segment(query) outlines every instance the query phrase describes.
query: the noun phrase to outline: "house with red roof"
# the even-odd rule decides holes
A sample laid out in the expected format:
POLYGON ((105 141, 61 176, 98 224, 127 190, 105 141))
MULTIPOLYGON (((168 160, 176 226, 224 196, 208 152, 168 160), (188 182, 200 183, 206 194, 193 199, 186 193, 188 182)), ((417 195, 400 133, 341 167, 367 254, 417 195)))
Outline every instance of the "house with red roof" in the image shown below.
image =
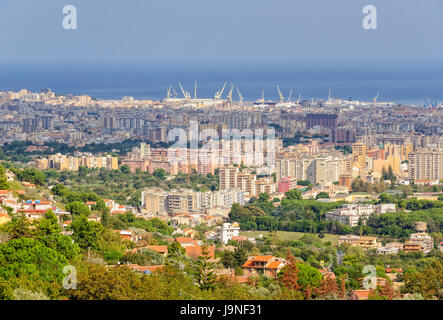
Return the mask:
POLYGON ((271 255, 264 255, 260 256, 255 256, 249 257, 247 261, 243 264, 242 268, 245 275, 249 276, 262 275, 275 278, 280 270, 286 265, 287 261, 283 258, 278 258, 271 255))
POLYGON ((156 252, 161 254, 165 256, 167 256, 168 252, 168 246, 166 245, 149 245, 151 246, 147 246, 144 248, 151 250, 156 251, 156 252))
POLYGON ((134 242, 135 242, 139 241, 141 237, 134 234, 135 233, 129 230, 114 230, 114 232, 118 233, 120 236, 122 240, 128 240, 134 242))
MULTIPOLYGON (((201 241, 199 241, 195 240, 190 237, 178 237, 174 239, 185 249, 185 255, 192 258, 196 258, 202 255, 202 249, 201 241)), ((208 246, 207 248, 208 254, 211 259, 215 259, 215 246, 208 246)))
POLYGON ((126 266, 130 269, 137 272, 146 274, 150 274, 155 271, 162 269, 164 267, 163 265, 149 266, 142 266, 135 264, 127 264, 126 266))
POLYGON ((2 200, 14 200, 13 193, 13 191, 5 190, 0 190, 0 204, 2 200))

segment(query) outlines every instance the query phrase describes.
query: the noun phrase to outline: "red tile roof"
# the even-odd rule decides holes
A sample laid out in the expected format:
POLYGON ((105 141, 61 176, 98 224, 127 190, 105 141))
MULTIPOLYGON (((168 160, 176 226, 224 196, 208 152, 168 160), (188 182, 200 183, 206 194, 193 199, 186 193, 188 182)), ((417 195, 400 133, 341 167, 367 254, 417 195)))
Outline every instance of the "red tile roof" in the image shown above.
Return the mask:
POLYGON ((277 269, 281 264, 281 262, 279 261, 273 261, 269 262, 266 266, 267 269, 277 269))
POLYGON ((253 260, 249 260, 245 262, 242 267, 245 268, 250 267, 254 267, 254 262, 253 260))
POLYGON ((147 249, 155 251, 159 253, 167 253, 168 251, 168 246, 166 245, 151 245, 146 247, 147 249))
POLYGON ((251 258, 251 260, 263 262, 266 262, 272 259, 274 257, 270 255, 264 255, 262 256, 256 256, 251 258))
POLYGON ((190 237, 178 237, 174 239, 176 240, 176 241, 180 243, 193 243, 194 240, 190 237))

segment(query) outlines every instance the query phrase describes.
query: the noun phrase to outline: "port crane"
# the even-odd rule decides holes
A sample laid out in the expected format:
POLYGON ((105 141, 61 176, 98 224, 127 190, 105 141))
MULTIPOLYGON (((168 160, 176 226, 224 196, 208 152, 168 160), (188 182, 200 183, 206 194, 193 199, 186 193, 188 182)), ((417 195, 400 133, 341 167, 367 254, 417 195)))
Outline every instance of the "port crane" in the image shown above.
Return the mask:
POLYGON ((172 86, 171 84, 167 90, 166 99, 170 99, 171 95, 172 86))
POLYGON ((288 104, 289 103, 292 97, 293 90, 291 88, 288 99, 287 100, 288 104))
POLYGON ((374 97, 373 102, 374 100, 373 108, 375 114, 376 108, 376 106, 377 100, 379 96, 379 92, 376 93, 378 94, 374 97))
POLYGON ((264 105, 265 101, 264 89, 262 89, 262 97, 260 101, 259 102, 263 103, 264 105))
POLYGON ((240 92, 237 86, 237 91, 239 99, 239 103, 241 107, 243 104, 243 97, 240 92))
POLYGON ((235 86, 233 85, 232 84, 229 92, 227 96, 228 101, 229 105, 231 105, 233 100, 232 99, 232 94, 235 86))
POLYGON ((221 90, 216 92, 216 93, 214 97, 215 100, 220 100, 226 87, 227 83, 228 82, 225 82, 221 90))
POLYGON ((431 101, 429 97, 426 97, 428 101, 429 105, 430 108, 434 108, 438 106, 440 103, 435 101, 434 102, 434 103, 431 101))
POLYGON ((182 85, 179 81, 179 85, 183 95, 186 101, 189 101, 191 97, 190 93, 184 90, 182 85))
POLYGON ((195 81, 194 92, 194 99, 197 99, 197 81, 195 81))
POLYGON ((284 101, 284 97, 278 85, 277 84, 278 95, 279 93, 280 102, 283 103, 284 101))
POLYGON ((296 104, 299 105, 301 97, 301 93, 300 93, 297 100, 296 104))

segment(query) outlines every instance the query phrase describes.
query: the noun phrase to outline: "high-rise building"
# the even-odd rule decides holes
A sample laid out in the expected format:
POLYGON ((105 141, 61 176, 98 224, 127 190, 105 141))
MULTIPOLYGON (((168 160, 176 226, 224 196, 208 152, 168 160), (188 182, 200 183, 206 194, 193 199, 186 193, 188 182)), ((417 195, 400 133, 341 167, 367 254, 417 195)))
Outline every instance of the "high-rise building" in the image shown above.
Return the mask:
POLYGON ((352 145, 352 151, 353 161, 355 165, 359 168, 359 173, 360 177, 364 177, 366 174, 366 145, 362 143, 357 143, 352 145))
POLYGON ((140 155, 142 158, 149 157, 151 153, 151 149, 149 144, 143 143, 141 143, 140 146, 140 155))
POLYGON ((147 210, 150 213, 158 215, 167 214, 166 207, 166 201, 168 194, 167 192, 160 188, 154 188, 143 191, 141 195, 141 206, 147 210))
POLYGON ((409 154, 408 158, 409 174, 409 178, 416 181, 419 180, 439 180, 443 179, 443 149, 424 149, 410 153, 409 154))
POLYGON ((337 127, 338 123, 338 115, 334 114, 307 114, 306 117, 306 125, 307 129, 309 129, 315 126, 319 126, 333 129, 337 127))

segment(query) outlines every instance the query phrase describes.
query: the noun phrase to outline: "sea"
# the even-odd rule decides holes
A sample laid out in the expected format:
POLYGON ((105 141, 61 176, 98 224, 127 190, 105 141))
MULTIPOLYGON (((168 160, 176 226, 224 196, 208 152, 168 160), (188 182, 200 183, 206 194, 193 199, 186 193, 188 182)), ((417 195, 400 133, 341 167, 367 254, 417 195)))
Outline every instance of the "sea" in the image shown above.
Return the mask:
POLYGON ((125 61, 90 61, 0 62, 0 91, 17 91, 24 88, 34 92, 49 88, 57 94, 89 95, 97 99, 120 99, 126 95, 139 99, 164 99, 170 85, 178 97, 183 97, 179 84, 194 97, 197 82, 197 98, 212 98, 227 82, 223 98, 234 85, 233 96, 234 101, 238 100, 237 87, 245 101, 254 101, 261 98, 263 90, 266 100, 279 101, 278 85, 286 101, 292 89, 291 100, 327 99, 330 93, 333 98, 366 101, 372 101, 379 92, 378 101, 392 102, 410 105, 435 105, 443 103, 443 61, 313 61, 273 62, 185 62, 181 63, 158 62, 160 63, 125 61))

